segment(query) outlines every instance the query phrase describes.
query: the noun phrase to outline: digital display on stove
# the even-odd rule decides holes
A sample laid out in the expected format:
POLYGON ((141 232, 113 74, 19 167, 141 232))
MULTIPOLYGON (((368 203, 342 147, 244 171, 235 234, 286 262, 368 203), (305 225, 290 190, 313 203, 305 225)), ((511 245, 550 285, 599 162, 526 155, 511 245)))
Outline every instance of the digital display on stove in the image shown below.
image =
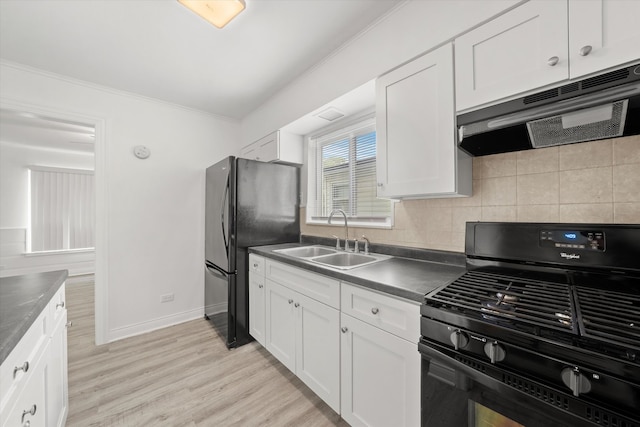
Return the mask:
POLYGON ((544 247, 553 247, 567 249, 581 249, 601 251, 605 251, 605 237, 603 231, 593 230, 540 230, 540 244, 544 247))

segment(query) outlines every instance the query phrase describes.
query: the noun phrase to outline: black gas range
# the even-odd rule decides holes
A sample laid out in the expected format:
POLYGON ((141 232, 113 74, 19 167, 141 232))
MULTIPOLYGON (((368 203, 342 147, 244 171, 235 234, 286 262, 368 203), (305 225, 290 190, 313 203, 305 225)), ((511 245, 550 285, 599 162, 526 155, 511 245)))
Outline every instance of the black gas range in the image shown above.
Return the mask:
POLYGON ((444 426, 481 425, 487 411, 478 413, 478 407, 489 407, 490 417, 504 417, 506 425, 543 426, 583 426, 640 427, 640 225, 517 223, 467 223, 466 235, 467 272, 456 280, 426 295, 421 311, 421 337, 419 348, 423 358, 423 426, 444 426), (437 395, 448 395, 449 401, 465 407, 439 413, 437 408, 447 403, 437 401, 437 395))

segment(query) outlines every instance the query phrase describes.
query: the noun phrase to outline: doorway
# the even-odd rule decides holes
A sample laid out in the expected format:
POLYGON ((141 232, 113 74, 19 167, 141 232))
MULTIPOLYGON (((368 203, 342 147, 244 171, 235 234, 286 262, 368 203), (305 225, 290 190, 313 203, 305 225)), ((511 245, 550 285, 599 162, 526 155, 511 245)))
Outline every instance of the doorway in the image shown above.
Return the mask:
MULTIPOLYGON (((0 235, 3 249, 0 253, 1 277, 44 271, 67 269, 71 276, 95 275, 95 341, 97 345, 105 343, 107 335, 106 218, 105 123, 103 119, 79 114, 58 111, 44 107, 0 101, 0 197, 3 201, 0 211, 0 235), (42 179, 43 174, 61 178, 59 182, 73 181, 76 174, 84 186, 93 186, 93 193, 89 202, 92 206, 89 213, 93 219, 92 230, 76 228, 70 230, 68 217, 53 233, 61 235, 43 244, 35 244, 37 229, 33 204, 39 200, 34 190, 35 184, 31 179, 42 179)), ((56 215, 73 210, 71 217, 78 216, 78 206, 71 208, 57 208, 56 215)), ((83 212, 85 223, 87 217, 85 208, 83 212)))

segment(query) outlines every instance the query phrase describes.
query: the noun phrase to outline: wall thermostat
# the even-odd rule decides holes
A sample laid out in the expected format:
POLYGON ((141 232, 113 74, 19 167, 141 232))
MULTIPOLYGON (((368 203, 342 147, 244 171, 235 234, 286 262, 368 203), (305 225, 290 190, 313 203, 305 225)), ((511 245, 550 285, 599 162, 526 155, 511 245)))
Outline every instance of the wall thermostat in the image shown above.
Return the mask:
POLYGON ((145 159, 149 157, 150 155, 150 151, 148 147, 141 145, 139 145, 134 147, 134 154, 137 158, 141 159, 145 159))

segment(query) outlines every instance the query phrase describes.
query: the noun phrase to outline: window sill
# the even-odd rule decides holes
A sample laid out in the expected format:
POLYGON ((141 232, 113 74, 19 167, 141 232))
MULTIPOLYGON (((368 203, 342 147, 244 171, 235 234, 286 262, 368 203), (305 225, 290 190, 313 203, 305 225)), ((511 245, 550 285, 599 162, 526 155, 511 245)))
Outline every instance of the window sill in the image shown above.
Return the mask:
MULTIPOLYGON (((348 226, 351 228, 360 228, 383 229, 393 229, 393 223, 376 223, 366 222, 348 221, 348 226)), ((340 228, 344 228, 344 220, 340 218, 336 218, 334 223, 329 224, 325 221, 320 221, 306 220, 306 225, 319 226, 323 226, 340 228)))
POLYGON ((79 249, 75 249, 53 250, 45 251, 31 252, 27 252, 22 254, 29 257, 34 256, 39 256, 60 255, 64 255, 82 253, 94 253, 96 248, 81 248, 79 249))

